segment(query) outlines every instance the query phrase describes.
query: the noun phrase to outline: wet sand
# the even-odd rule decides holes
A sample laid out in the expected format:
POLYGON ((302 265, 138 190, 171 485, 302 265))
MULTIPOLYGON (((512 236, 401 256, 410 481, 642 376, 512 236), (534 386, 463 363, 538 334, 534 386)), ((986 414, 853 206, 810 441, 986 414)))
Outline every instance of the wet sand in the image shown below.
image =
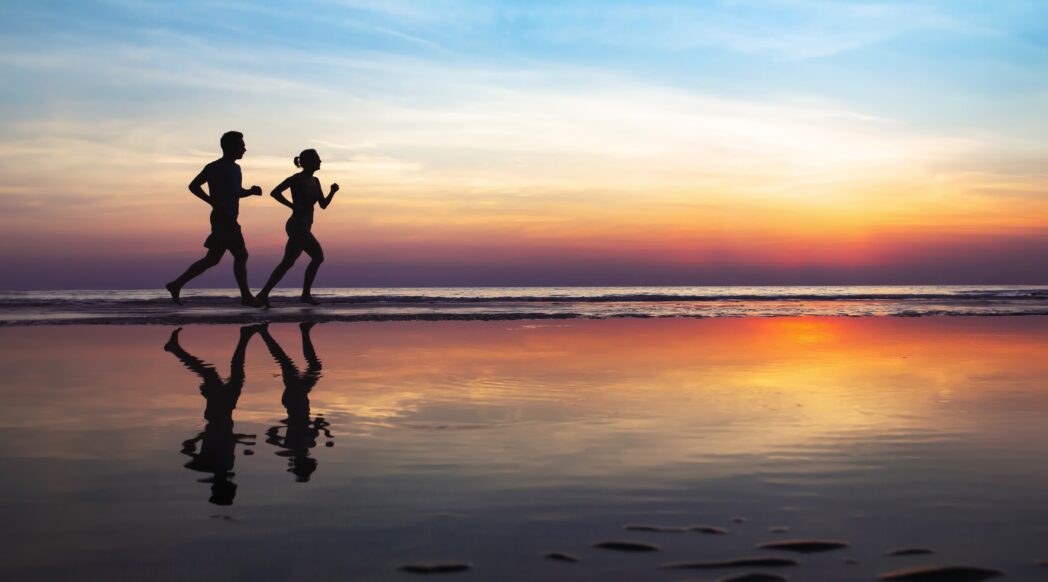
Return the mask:
POLYGON ((1048 317, 869 318, 327 323, 306 331, 316 357, 303 350, 303 331, 294 323, 271 324, 267 331, 224 325, 187 325, 172 347, 170 326, 49 326, 0 328, 1 407, 0 412, 0 512, 5 524, 0 579, 355 579, 590 580, 728 579, 759 572, 792 580, 874 580, 883 575, 911 576, 930 565, 980 568, 952 573, 970 578, 999 570, 1007 580, 1043 580, 1048 538, 1048 437, 1048 317), (667 567, 704 564, 700 571, 667 567))

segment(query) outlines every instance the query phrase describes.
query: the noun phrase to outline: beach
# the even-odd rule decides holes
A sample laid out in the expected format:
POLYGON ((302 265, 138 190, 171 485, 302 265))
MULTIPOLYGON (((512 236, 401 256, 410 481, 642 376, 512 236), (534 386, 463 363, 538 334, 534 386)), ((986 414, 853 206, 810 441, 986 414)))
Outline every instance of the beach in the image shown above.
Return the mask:
POLYGON ((176 324, 0 326, 3 407, 0 411, 0 460, 6 468, 0 504, 6 531, 0 575, 4 579, 298 579, 409 580, 427 576, 407 570, 439 564, 452 571, 439 579, 508 580, 712 580, 763 571, 798 580, 869 581, 889 572, 932 565, 963 566, 1003 572, 1008 580, 1044 580, 1048 572, 1048 500, 1045 496, 1048 444, 1048 316, 620 318, 527 319, 476 321, 335 321, 304 326, 279 319, 267 326, 188 322, 172 339, 176 324), (675 570, 665 565, 758 557, 794 560, 798 564, 675 570), (809 553, 756 546, 795 539, 841 543, 809 553), (596 547, 606 542, 641 542, 654 548, 626 546, 596 547), (231 373, 241 347, 243 375, 231 373), (304 337, 316 352, 303 353, 304 337))

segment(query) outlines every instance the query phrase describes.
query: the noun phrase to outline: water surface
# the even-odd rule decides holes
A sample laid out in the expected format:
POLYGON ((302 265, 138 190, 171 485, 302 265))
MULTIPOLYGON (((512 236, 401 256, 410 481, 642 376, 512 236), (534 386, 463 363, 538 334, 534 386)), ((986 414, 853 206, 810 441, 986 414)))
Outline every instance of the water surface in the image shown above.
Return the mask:
POLYGON ((819 318, 328 323, 308 331, 317 358, 303 352, 303 331, 294 323, 271 324, 267 332, 233 325, 189 325, 173 347, 170 326, 46 326, 0 328, 3 406, 0 410, 0 514, 5 524, 0 566, 2 579, 419 579, 397 567, 414 562, 461 559, 474 569, 440 579, 508 580, 679 579, 728 575, 661 570, 662 562, 768 555, 755 544, 790 537, 846 539, 849 549, 796 557, 803 565, 783 572, 795 580, 868 580, 891 569, 935 563, 964 564, 1004 570, 1008 580, 1043 580, 1048 572, 1034 561, 1048 558, 1048 360, 1048 317, 819 318), (728 535, 623 531, 628 524, 720 526, 728 535), (592 548, 597 541, 630 539, 657 543, 662 551, 630 555, 592 548), (934 549, 932 556, 885 557, 888 549, 919 546, 934 549), (575 565, 545 560, 546 550, 580 555, 575 565), (243 346, 243 376, 238 375, 237 344, 243 346))

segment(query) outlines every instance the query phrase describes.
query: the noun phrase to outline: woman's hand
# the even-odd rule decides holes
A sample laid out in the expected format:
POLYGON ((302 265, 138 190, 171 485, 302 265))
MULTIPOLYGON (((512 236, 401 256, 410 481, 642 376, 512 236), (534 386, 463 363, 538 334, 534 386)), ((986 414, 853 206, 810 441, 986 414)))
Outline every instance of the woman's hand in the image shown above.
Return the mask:
POLYGON ((332 183, 330 187, 330 194, 332 195, 338 191, 340 186, 336 183, 332 183))

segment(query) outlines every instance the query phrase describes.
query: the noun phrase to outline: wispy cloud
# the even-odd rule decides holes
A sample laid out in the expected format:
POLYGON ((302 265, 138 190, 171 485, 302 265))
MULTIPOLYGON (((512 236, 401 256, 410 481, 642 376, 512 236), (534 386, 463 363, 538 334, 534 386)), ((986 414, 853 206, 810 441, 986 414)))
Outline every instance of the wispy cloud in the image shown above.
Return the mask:
MULTIPOLYGON (((655 254, 671 242, 683 254, 707 231, 757 246, 917 225, 938 230, 1029 228, 1048 202, 1043 168, 1048 156, 1037 130, 1043 126, 1043 54, 1010 45, 1000 18, 979 19, 972 4, 755 0, 708 2, 331 2, 318 0, 289 8, 231 2, 203 5, 112 2, 65 16, 50 8, 17 7, 27 26, 0 39, 0 72, 8 82, 0 99, 0 191, 11 214, 0 218, 7 237, 50 240, 62 229, 144 236, 189 231, 189 221, 206 210, 184 190, 187 180, 217 153, 217 135, 230 128, 246 132, 245 180, 268 188, 295 170, 289 160, 303 148, 317 147, 325 161, 321 180, 342 182, 354 210, 324 218, 340 232, 357 233, 363 224, 377 249, 385 242, 458 245, 535 243, 550 249, 567 240, 599 255, 601 246, 624 240, 655 254), (931 40, 994 42, 987 58, 1008 64, 972 73, 965 58, 933 46, 931 40), (913 96, 890 68, 913 66, 917 55, 935 67, 916 72, 924 91, 913 96), (1002 71, 1021 71, 1015 86, 994 89, 1002 71), (954 117, 920 116, 951 107, 954 117)), ((276 224, 266 243, 278 248, 282 207, 246 204, 249 219, 276 224)))
POLYGON ((941 31, 974 32, 987 29, 959 19, 935 4, 872 2, 847 3, 810 0, 726 0, 712 3, 657 2, 640 5, 626 3, 549 5, 539 8, 525 6, 517 9, 521 17, 538 21, 537 34, 554 41, 569 44, 591 43, 607 45, 630 45, 679 51, 704 47, 717 47, 736 52, 772 55, 789 59, 804 59, 830 56, 879 43, 907 34, 941 31))

